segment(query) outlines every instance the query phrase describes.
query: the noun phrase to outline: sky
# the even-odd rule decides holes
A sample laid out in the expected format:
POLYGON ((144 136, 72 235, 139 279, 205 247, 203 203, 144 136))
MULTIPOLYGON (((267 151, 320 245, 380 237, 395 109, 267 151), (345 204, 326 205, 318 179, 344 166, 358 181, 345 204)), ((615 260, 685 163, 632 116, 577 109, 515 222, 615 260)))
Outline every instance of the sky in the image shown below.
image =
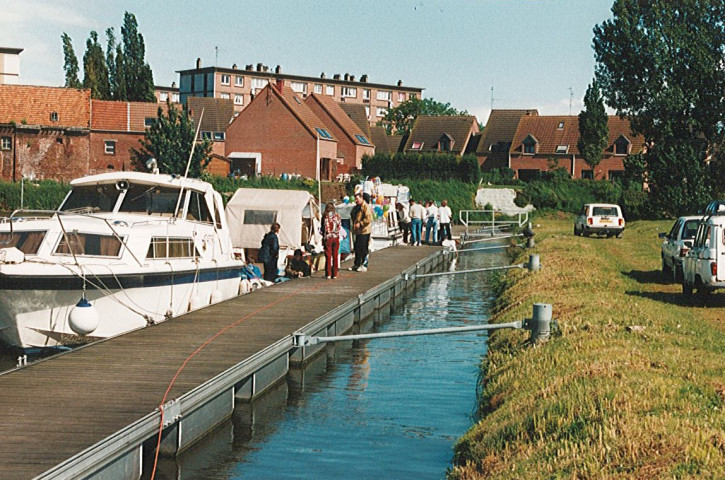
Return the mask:
POLYGON ((583 107, 583 96, 594 75, 593 27, 611 18, 612 0, 275 0, 269 1, 105 0, 0 0, 0 47, 24 48, 20 56, 20 84, 62 86, 64 78, 61 34, 70 35, 82 71, 82 59, 90 32, 96 30, 105 52, 106 28, 113 27, 118 40, 125 11, 135 14, 146 48, 146 59, 152 68, 155 85, 178 85, 178 71, 193 68, 198 57, 204 66, 230 67, 261 63, 273 69, 280 64, 284 73, 318 77, 323 71, 329 79, 335 74, 367 75, 370 83, 395 84, 401 79, 405 85, 424 88, 423 96, 474 114, 484 125, 492 108, 537 108, 542 115, 577 115, 583 107))

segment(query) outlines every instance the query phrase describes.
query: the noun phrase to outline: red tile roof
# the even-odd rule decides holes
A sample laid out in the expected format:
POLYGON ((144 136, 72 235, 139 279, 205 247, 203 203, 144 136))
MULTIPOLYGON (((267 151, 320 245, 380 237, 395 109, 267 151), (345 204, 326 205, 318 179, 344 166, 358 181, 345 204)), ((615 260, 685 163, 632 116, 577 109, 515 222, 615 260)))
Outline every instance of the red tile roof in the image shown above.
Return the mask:
POLYGON ((58 127, 90 128, 90 111, 91 101, 90 90, 66 88, 18 85, 0 85, 0 123, 12 123, 58 127), (52 113, 57 113, 57 121, 53 119, 52 113))
POLYGON ((491 145, 500 143, 507 144, 511 142, 515 134, 521 117, 526 116, 538 116, 538 111, 535 109, 523 109, 519 110, 507 109, 495 109, 490 112, 489 118, 477 147, 476 153, 480 155, 487 155, 491 150, 491 145))
POLYGON ((406 152, 412 151, 429 152, 436 152, 438 143, 445 135, 451 140, 450 153, 460 155, 464 152, 471 136, 479 131, 476 116, 462 116, 420 116, 416 119, 404 148, 406 152), (420 148, 412 149, 413 144, 420 145, 420 148))
POLYGON ((324 95, 312 94, 304 102, 317 102, 321 107, 350 139, 354 143, 358 145, 372 145, 368 138, 368 143, 363 142, 355 136, 359 135, 367 139, 367 136, 332 97, 324 95))
MULTIPOLYGON (((126 132, 144 132, 146 128, 145 119, 149 117, 157 119, 159 103, 149 102, 130 102, 97 100, 93 99, 91 105, 91 126, 93 130, 117 131, 126 132)), ((165 106, 161 107, 165 110, 165 106)))
POLYGON ((332 141, 336 141, 331 132, 328 131, 326 125, 320 120, 291 88, 285 85, 282 88, 282 92, 279 91, 276 86, 272 84, 268 84, 255 98, 253 101, 261 101, 269 95, 273 95, 281 99, 288 109, 309 132, 316 138, 319 136, 316 128, 324 129, 332 138, 327 139, 321 138, 321 140, 332 141))
POLYGON ((226 99, 206 97, 187 97, 187 105, 195 125, 198 124, 198 120, 203 111, 201 130, 211 132, 224 132, 234 117, 234 105, 232 99, 226 99))

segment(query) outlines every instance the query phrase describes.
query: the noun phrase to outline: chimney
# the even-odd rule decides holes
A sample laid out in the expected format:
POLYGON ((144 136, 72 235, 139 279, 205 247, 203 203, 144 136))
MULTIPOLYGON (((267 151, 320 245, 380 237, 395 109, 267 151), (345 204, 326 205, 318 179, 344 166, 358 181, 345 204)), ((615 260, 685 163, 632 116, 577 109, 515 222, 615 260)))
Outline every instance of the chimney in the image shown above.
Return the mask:
POLYGON ((399 87, 403 85, 403 81, 402 80, 398 80, 397 85, 398 87, 399 85, 399 87))
POLYGON ((263 64, 261 63, 257 63, 256 68, 257 71, 260 72, 262 71, 263 64))
POLYGON ((334 74, 333 77, 334 80, 340 80, 340 74, 334 74))
POLYGON ((197 58, 196 63, 196 69, 201 69, 202 67, 202 62, 201 58, 197 58))
POLYGON ((360 82, 367 82, 368 80, 368 76, 367 74, 363 74, 360 79, 360 82))
POLYGON ((350 82, 355 82, 355 77, 354 75, 350 75, 350 82))
POLYGON ((275 73, 278 74, 280 74, 282 71, 282 69, 280 65, 277 65, 275 69, 275 73))
POLYGON ((347 73, 344 74, 344 79, 345 81, 349 81, 349 77, 351 76, 347 73))
POLYGON ((284 84, 284 80, 279 78, 276 79, 276 83, 275 85, 277 89, 281 94, 283 89, 284 84))
POLYGON ((248 64, 247 66, 246 64, 245 70, 249 71, 253 71, 253 66, 252 64, 248 64))
POLYGON ((326 77, 324 72, 323 71, 320 75, 321 80, 322 79, 325 79, 326 77))
POLYGON ((172 88, 176 88, 176 82, 172 82, 171 87, 172 88))
POLYGON ((232 65, 232 69, 234 70, 238 70, 236 69, 238 68, 236 63, 232 65))

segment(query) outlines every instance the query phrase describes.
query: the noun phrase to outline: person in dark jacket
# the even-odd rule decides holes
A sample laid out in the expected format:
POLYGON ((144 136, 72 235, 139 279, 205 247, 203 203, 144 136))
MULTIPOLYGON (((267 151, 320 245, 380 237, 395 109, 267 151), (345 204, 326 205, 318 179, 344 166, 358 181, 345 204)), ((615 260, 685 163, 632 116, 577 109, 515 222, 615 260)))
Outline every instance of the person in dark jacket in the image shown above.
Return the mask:
POLYGON ((289 278, 309 277, 311 274, 311 268, 308 262, 304 259, 302 249, 296 249, 292 258, 288 260, 288 264, 285 270, 285 276, 289 278))
POLYGON ((270 230, 264 237, 259 251, 258 260, 264 264, 264 280, 272 282, 276 279, 278 271, 279 241, 277 235, 281 228, 279 223, 275 222, 271 226, 270 230))

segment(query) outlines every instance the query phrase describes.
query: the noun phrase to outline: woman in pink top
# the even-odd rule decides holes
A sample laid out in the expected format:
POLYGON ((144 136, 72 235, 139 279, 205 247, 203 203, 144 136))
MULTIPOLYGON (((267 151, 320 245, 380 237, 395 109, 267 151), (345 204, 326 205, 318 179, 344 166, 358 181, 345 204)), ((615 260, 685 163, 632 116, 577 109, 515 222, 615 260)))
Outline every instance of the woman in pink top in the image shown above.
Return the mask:
POLYGON ((340 237, 341 221, 341 217, 336 211, 333 203, 327 203, 324 212, 322 220, 322 227, 324 251, 326 256, 326 278, 337 278, 339 267, 339 258, 338 254, 340 237))

